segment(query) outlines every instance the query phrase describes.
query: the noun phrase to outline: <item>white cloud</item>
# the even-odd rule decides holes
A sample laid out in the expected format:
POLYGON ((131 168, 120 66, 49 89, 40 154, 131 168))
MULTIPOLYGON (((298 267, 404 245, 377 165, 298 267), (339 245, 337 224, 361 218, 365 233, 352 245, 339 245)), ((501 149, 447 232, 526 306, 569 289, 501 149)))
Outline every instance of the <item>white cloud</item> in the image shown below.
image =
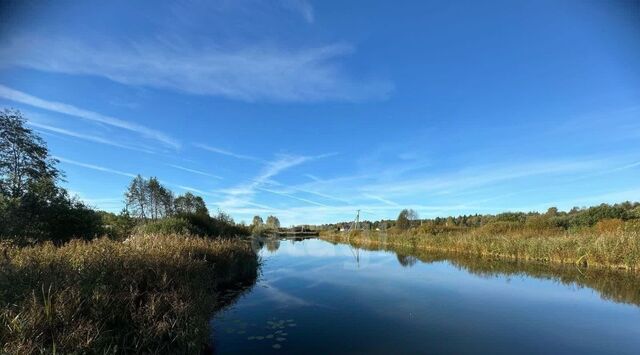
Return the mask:
POLYGON ((306 22, 310 23, 314 23, 314 11, 313 7, 309 1, 303 0, 281 0, 282 5, 286 8, 296 12, 300 14, 304 18, 306 22))
POLYGON ((196 47, 189 45, 148 40, 141 43, 85 43, 67 39, 52 38, 48 36, 16 36, 0 49, 0 66, 18 66, 59 73, 100 76, 122 84, 167 89, 193 94, 219 96, 246 101, 279 101, 310 102, 331 100, 356 101, 385 98, 393 88, 389 82, 381 80, 359 80, 349 77, 338 63, 338 59, 354 51, 349 45, 335 44, 303 49, 285 49, 268 45, 248 45, 238 48, 224 48, 214 45, 196 47))
MULTIPOLYGON (((242 207, 248 205, 255 205, 252 198, 256 191, 262 188, 265 184, 270 183, 270 179, 275 176, 286 170, 310 160, 316 159, 323 156, 312 157, 302 156, 283 155, 276 159, 267 163, 256 177, 252 179, 247 183, 241 184, 228 188, 217 191, 223 193, 229 196, 224 200, 217 203, 223 209, 227 210, 233 208, 242 207)), ((264 190, 268 192, 273 192, 271 191, 264 190)), ((268 206, 262 206, 268 208, 268 206)), ((304 201, 308 202, 309 200, 304 201)))
POLYGON ((382 197, 371 194, 363 194, 363 196, 367 197, 367 198, 382 202, 388 205, 393 206, 399 206, 399 204, 389 200, 382 197))
POLYGON ((131 173, 113 169, 105 167, 92 164, 80 162, 58 156, 54 156, 54 158, 64 163, 81 167, 98 171, 105 172, 118 175, 134 178, 136 177, 136 174, 131 173))
POLYGON ((508 166, 490 166, 472 167, 452 173, 433 176, 428 176, 406 180, 397 180, 390 182, 373 183, 362 187, 362 191, 371 192, 384 191, 386 195, 398 196, 411 195, 422 192, 430 192, 438 194, 444 194, 476 187, 490 185, 506 181, 538 176, 561 175, 598 170, 609 161, 603 159, 583 160, 574 160, 569 161, 562 160, 533 162, 508 166))
POLYGON ((303 198, 295 196, 295 195, 275 190, 264 188, 258 187, 257 189, 261 191, 269 192, 275 194, 287 197, 310 204, 319 206, 328 207, 326 204, 323 204, 318 202, 303 198))
POLYGON ((215 147, 210 146, 205 144, 195 143, 194 146, 214 153, 232 157, 239 159, 246 160, 248 160, 260 162, 264 162, 264 161, 258 158, 252 156, 240 154, 235 153, 230 151, 215 147))
POLYGON ((151 149, 147 149, 123 144, 116 142, 112 139, 108 139, 101 137, 82 133, 62 128, 52 126, 31 121, 27 123, 37 129, 52 132, 89 141, 121 148, 149 153, 154 153, 151 149))
POLYGON ((177 149, 180 145, 178 141, 161 132, 136 123, 131 122, 117 118, 86 110, 68 104, 42 99, 0 84, 0 97, 12 101, 47 110, 83 119, 108 125, 137 133, 143 136, 157 141, 177 149))
POLYGON ((222 177, 205 172, 195 169, 184 167, 179 165, 171 164, 167 164, 168 166, 181 170, 205 176, 210 177, 217 179, 222 179, 222 177))

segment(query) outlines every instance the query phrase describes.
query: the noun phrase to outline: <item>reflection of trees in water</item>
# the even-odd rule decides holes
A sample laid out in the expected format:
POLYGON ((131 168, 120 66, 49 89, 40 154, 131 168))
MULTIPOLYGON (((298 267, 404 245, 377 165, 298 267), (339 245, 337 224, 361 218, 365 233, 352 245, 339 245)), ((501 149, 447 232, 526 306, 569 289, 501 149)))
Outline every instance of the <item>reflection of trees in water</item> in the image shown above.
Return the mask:
POLYGON ((266 247, 269 252, 275 252, 279 249, 280 245, 280 240, 275 238, 268 238, 266 242, 266 247))
POLYGON ((252 236, 251 239, 251 244, 252 248, 256 253, 262 249, 264 247, 265 243, 265 238, 261 236, 252 236))
POLYGON ((416 263, 418 259, 414 256, 412 255, 408 255, 397 253, 396 254, 397 259, 401 266, 406 267, 412 267, 416 263))
POLYGON ((267 250, 272 253, 276 252, 280 246, 280 239, 273 237, 264 236, 256 235, 251 238, 251 242, 253 250, 257 252, 266 247, 267 250))
POLYGON ((409 246, 381 246, 377 247, 370 244, 362 244, 358 243, 358 247, 367 250, 383 250, 395 252, 399 262, 404 267, 409 267, 419 260, 425 263, 429 263, 447 261, 456 267, 481 277, 512 276, 528 276, 540 279, 550 280, 567 285, 590 288, 598 292, 603 299, 640 306, 640 274, 630 271, 593 268, 579 268, 573 265, 561 264, 546 264, 527 261, 505 260, 466 254, 431 251, 409 246))

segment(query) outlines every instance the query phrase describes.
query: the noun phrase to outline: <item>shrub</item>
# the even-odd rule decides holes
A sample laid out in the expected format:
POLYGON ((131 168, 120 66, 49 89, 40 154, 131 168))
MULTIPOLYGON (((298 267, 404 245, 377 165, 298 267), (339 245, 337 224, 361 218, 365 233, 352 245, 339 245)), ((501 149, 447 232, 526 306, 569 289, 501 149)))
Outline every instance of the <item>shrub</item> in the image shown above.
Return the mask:
POLYGON ((486 224, 476 230, 479 234, 488 235, 495 235, 508 234, 517 230, 521 229, 521 224, 518 222, 496 221, 486 224))
POLYGON ((163 235, 169 235, 173 234, 186 235, 201 235, 195 226, 194 226, 185 219, 180 217, 171 217, 153 221, 148 221, 140 225, 135 228, 137 234, 150 235, 148 234, 163 235))
POLYGON ((602 234, 607 233, 613 233, 619 231, 623 229, 624 222, 619 219, 604 219, 597 222, 594 227, 597 232, 602 234))

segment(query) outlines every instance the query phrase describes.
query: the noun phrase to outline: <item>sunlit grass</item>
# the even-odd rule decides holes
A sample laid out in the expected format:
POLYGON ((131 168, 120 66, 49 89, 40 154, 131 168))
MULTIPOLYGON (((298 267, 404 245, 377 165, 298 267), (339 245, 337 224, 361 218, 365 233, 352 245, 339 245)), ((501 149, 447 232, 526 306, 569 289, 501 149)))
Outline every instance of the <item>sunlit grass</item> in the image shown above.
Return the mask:
POLYGON ((441 231, 432 234, 418 228, 403 232, 397 231, 382 232, 328 233, 323 234, 321 238, 332 241, 349 242, 356 245, 405 246, 436 250, 515 259, 578 264, 582 266, 594 266, 640 270, 640 230, 634 226, 626 226, 612 221, 577 231, 566 231, 557 229, 513 228, 498 227, 489 225, 478 228, 457 229, 452 231, 441 231))
POLYGON ((201 351, 209 338, 208 322, 214 311, 226 304, 222 294, 240 286, 239 283, 252 284, 257 276, 258 259, 248 244, 241 241, 217 240, 174 235, 170 236, 136 236, 122 243, 104 238, 89 242, 73 241, 61 247, 48 243, 24 248, 4 246, 0 271, 0 337, 2 345, 0 351, 17 354, 87 352, 197 353, 201 351))

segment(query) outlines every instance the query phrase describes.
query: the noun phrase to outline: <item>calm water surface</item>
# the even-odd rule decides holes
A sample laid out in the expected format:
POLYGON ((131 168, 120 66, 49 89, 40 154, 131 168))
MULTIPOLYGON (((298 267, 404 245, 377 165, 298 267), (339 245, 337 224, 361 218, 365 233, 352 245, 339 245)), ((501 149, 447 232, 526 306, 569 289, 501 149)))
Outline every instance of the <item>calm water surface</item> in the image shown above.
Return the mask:
POLYGON ((255 286, 211 321, 216 353, 284 354, 423 353, 471 353, 640 354, 640 286, 636 277, 617 273, 580 270, 573 267, 552 270, 547 267, 428 254, 409 250, 393 251, 356 249, 349 246, 313 239, 302 241, 269 241, 260 252, 263 259, 262 275, 255 286))

